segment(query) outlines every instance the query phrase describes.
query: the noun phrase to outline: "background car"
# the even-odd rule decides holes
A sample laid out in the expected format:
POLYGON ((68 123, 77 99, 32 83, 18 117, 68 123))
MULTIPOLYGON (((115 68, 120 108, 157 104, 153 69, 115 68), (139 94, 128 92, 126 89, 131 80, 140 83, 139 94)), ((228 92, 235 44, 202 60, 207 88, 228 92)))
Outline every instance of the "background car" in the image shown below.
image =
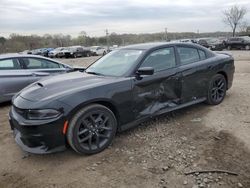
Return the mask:
POLYGON ((211 50, 216 50, 220 51, 224 49, 225 49, 226 45, 225 46, 225 41, 221 39, 217 38, 202 38, 198 40, 198 44, 199 44, 205 47, 210 49, 211 50))
POLYGON ((195 39, 180 39, 179 42, 183 42, 192 43, 197 43, 197 40, 195 39))
POLYGON ((42 53, 44 49, 45 48, 40 48, 42 49, 35 49, 31 50, 31 54, 34 55, 42 55, 42 53))
POLYGON ((41 55, 45 57, 48 57, 49 52, 55 49, 53 48, 44 48, 44 50, 43 50, 41 55))
POLYGON ((77 58, 78 57, 87 57, 91 56, 91 51, 87 48, 80 46, 71 46, 73 47, 68 47, 67 50, 64 51, 64 57, 68 58, 71 57, 77 58))
POLYGON ((18 53, 21 54, 31 54, 31 50, 25 50, 21 52, 18 53))
POLYGON ((39 56, 31 55, 11 54, 6 55, 0 55, 0 103, 11 100, 12 96, 26 86, 44 77, 49 76, 60 74, 68 72, 71 72, 75 69, 70 66, 47 58, 39 56))
POLYGON ((63 55, 64 55, 62 51, 66 48, 64 47, 61 47, 57 48, 53 50, 48 53, 48 57, 52 58, 57 57, 55 58, 63 57, 63 55))
POLYGON ((235 37, 229 38, 226 42, 226 46, 228 50, 235 49, 241 49, 250 50, 250 37, 248 36, 243 36, 241 37, 235 37))
POLYGON ((97 56, 104 55, 107 53, 107 49, 103 47, 99 46, 94 46, 90 47, 90 50, 93 56, 99 55, 97 56))
POLYGON ((190 43, 148 43, 129 46, 112 51, 91 65, 82 73, 77 72, 64 75, 59 75, 52 78, 44 79, 26 88, 12 99, 13 105, 10 112, 10 125, 15 134, 15 141, 26 151, 34 153, 50 153, 64 150, 68 145, 78 153, 89 154, 94 154, 102 151, 110 145, 117 131, 122 131, 132 127, 155 116, 202 102, 212 105, 219 105, 223 100, 227 91, 232 85, 235 68, 233 56, 221 53, 215 53, 201 46, 190 43))

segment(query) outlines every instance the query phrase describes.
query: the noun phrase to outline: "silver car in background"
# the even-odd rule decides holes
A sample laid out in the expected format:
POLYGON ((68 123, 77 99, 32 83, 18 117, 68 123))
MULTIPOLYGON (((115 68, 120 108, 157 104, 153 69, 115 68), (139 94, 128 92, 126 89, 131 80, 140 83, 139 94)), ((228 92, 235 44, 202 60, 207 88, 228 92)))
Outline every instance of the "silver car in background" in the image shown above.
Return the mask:
POLYGON ((63 50, 67 49, 64 47, 59 47, 53 50, 48 53, 48 57, 53 58, 60 58, 64 56, 63 50))
POLYGON ((43 57, 34 55, 22 54, 6 54, 4 55, 0 55, 0 103, 11 100, 12 96, 28 85, 39 80, 40 79, 45 77, 74 71, 75 69, 68 65, 63 64, 59 62, 43 57))

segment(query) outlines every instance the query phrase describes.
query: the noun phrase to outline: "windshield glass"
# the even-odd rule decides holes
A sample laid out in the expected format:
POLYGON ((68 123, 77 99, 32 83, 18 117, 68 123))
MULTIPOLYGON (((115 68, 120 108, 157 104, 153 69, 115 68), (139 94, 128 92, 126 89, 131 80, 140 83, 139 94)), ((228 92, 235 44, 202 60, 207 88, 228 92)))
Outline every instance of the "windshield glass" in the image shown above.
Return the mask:
POLYGON ((249 36, 245 36, 241 38, 243 38, 243 39, 249 42, 250 42, 250 37, 249 36))
POLYGON ((125 74, 134 64, 137 59, 139 58, 142 53, 142 50, 134 50, 126 49, 122 50, 112 51, 100 59, 98 60, 88 68, 87 68, 86 72, 89 73, 102 75, 113 76, 121 76, 125 74))
POLYGON ((206 39, 208 41, 206 42, 210 44, 211 43, 219 43, 219 40, 216 38, 210 38, 206 39))
POLYGON ((64 49, 60 47, 55 49, 53 50, 55 51, 60 51, 64 49))

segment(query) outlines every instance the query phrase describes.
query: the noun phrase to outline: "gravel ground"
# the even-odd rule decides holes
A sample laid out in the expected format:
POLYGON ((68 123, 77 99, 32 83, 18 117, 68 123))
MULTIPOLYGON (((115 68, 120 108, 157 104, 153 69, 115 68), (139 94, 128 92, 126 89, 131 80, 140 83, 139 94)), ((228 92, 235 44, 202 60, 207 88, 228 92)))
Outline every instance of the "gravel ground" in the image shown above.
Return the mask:
MULTIPOLYGON (((191 188, 206 187, 221 188, 250 187, 250 88, 250 51, 232 51, 235 58, 236 71, 233 86, 228 92, 224 102, 217 106, 211 106, 200 104, 157 117, 137 127, 117 135, 112 145, 102 153, 91 156, 81 156, 69 149, 61 153, 46 155, 36 155, 25 153, 15 144, 8 122, 8 112, 11 104, 1 104, 0 109, 0 187, 73 187, 141 187, 145 188, 157 187, 176 188, 183 187, 191 188), (185 176, 185 172, 200 170, 213 170, 215 169, 226 170, 236 172, 238 176, 230 175, 230 173, 196 173, 185 176)), ((92 62, 98 57, 75 59, 60 59, 66 63, 79 66, 86 66, 92 62)))

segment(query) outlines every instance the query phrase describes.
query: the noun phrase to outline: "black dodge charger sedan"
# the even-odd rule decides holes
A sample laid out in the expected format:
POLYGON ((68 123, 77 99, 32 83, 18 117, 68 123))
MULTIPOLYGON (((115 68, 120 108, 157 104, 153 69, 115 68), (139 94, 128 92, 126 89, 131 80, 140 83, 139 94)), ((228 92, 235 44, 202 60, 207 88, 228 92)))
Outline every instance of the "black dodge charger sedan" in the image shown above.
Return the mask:
POLYGON ((64 150, 68 145, 78 153, 93 154, 100 152, 109 146, 117 132, 130 128, 154 116, 202 102, 206 102, 212 105, 216 105, 222 102, 228 90, 232 85, 234 70, 234 59, 230 55, 215 53, 201 46, 188 43, 149 43, 129 46, 114 50, 91 65, 83 72, 76 72, 44 79, 30 85, 14 96, 13 103, 9 116, 10 125, 14 133, 15 140, 23 150, 34 153, 49 153, 64 150))

